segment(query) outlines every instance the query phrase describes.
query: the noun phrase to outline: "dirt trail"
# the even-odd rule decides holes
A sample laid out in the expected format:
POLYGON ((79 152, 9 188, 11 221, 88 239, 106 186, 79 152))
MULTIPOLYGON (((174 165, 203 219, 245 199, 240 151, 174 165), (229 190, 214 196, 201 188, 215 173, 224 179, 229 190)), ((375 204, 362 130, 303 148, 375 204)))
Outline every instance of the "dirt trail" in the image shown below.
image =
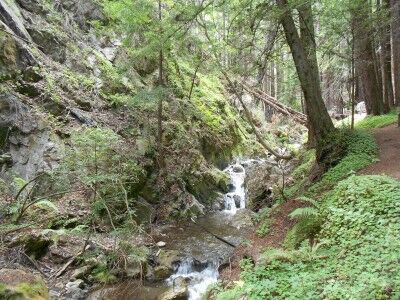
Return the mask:
POLYGON ((379 161, 369 166, 361 171, 360 174, 365 175, 370 174, 374 174, 378 175, 382 174, 396 178, 400 180, 400 129, 395 125, 392 125, 374 130, 374 135, 377 141, 379 148, 379 161))
MULTIPOLYGON (((244 257, 249 257, 256 261, 263 249, 270 247, 281 247, 288 231, 296 223, 287 215, 295 209, 305 204, 294 200, 289 200, 277 209, 272 212, 271 218, 272 222, 269 232, 265 237, 261 238, 254 232, 249 237, 251 244, 250 246, 242 245, 237 248, 231 262, 230 267, 224 269, 221 273, 221 278, 227 280, 238 280, 240 272, 239 261, 244 257)), ((358 172, 362 175, 375 174, 384 174, 395 178, 400 179, 400 129, 395 125, 391 125, 386 127, 374 130, 374 135, 377 141, 379 148, 379 161, 358 172)))

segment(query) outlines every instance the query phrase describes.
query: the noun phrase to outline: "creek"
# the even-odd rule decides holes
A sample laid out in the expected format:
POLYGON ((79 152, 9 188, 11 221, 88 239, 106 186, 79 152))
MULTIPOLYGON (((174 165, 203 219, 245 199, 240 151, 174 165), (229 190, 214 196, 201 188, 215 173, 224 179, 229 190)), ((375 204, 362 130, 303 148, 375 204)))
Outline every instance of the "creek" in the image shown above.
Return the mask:
POLYGON ((251 159, 238 161, 230 165, 224 170, 230 177, 229 191, 224 195, 220 210, 210 212, 194 221, 178 224, 168 224, 161 231, 166 243, 163 250, 179 252, 179 261, 174 264, 174 273, 162 283, 146 284, 133 294, 131 289, 126 285, 122 284, 118 291, 114 289, 112 293, 114 297, 106 297, 101 299, 113 299, 117 294, 119 299, 132 299, 134 294, 136 299, 150 300, 155 299, 176 299, 203 300, 209 286, 217 282, 220 268, 228 265, 235 248, 228 244, 237 246, 244 241, 251 231, 253 213, 246 208, 246 194, 245 189, 246 169, 264 161, 251 159), (183 285, 186 292, 184 298, 178 295, 183 285), (162 297, 166 292, 173 296, 176 292, 176 297, 162 297))
POLYGON ((244 181, 246 176, 245 168, 238 162, 223 170, 230 175, 230 191, 224 195, 224 206, 222 211, 212 213, 208 216, 201 218, 194 227, 198 227, 199 232, 193 236, 193 229, 188 231, 189 234, 184 238, 180 237, 180 241, 176 241, 178 245, 186 247, 186 252, 189 256, 181 261, 176 267, 175 273, 167 280, 167 285, 173 285, 176 279, 181 277, 187 280, 188 284, 188 300, 201 300, 210 285, 217 282, 219 274, 218 270, 219 266, 225 262, 232 253, 233 248, 217 238, 212 234, 214 234, 235 245, 240 244, 243 233, 235 232, 243 226, 235 226, 235 218, 232 217, 236 215, 239 209, 244 209, 246 204, 244 181), (188 246, 190 245, 196 245, 196 247, 188 246))

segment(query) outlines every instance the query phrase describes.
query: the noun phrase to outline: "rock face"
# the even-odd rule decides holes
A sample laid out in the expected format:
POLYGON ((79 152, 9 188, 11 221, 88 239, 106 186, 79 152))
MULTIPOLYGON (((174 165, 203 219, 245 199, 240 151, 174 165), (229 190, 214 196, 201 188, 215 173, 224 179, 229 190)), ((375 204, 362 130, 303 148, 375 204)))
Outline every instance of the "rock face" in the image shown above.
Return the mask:
POLYGON ((0 299, 7 299, 30 300, 30 299, 45 300, 50 299, 47 289, 41 277, 37 275, 33 275, 30 271, 26 271, 22 269, 10 269, 4 268, 0 270, 0 299))
POLYGON ((60 148, 58 145, 56 137, 52 135, 50 130, 43 123, 37 115, 16 96, 10 93, 0 94, 0 104, 2 109, 0 111, 0 130, 7 133, 9 143, 8 147, 12 162, 12 170, 21 177, 25 179, 30 179, 35 176, 38 172, 50 170, 57 164, 60 158, 60 148))
POLYGON ((247 207, 252 210, 257 211, 259 208, 267 206, 270 207, 274 204, 273 201, 272 189, 276 183, 277 176, 270 176, 276 166, 268 162, 264 162, 259 164, 251 166, 246 170, 247 176, 245 181, 247 201, 247 207))
POLYGON ((29 41, 31 40, 30 36, 25 27, 21 16, 18 8, 14 3, 13 1, 1 1, 0 4, 0 20, 5 24, 17 35, 21 38, 26 40, 29 41))

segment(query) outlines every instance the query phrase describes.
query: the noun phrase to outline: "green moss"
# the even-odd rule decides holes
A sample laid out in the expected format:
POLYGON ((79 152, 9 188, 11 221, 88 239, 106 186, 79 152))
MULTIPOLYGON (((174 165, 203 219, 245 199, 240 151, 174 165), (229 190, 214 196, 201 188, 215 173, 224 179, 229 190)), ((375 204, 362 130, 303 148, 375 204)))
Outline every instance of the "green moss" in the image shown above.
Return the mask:
POLYGON ((396 111, 392 111, 388 114, 377 116, 368 116, 355 124, 355 127, 359 129, 368 129, 379 128, 387 126, 397 122, 398 118, 398 114, 396 111))
POLYGON ((46 286, 43 282, 38 282, 36 283, 21 283, 17 285, 14 289, 16 292, 21 294, 27 299, 37 299, 35 300, 49 299, 48 290, 46 286))

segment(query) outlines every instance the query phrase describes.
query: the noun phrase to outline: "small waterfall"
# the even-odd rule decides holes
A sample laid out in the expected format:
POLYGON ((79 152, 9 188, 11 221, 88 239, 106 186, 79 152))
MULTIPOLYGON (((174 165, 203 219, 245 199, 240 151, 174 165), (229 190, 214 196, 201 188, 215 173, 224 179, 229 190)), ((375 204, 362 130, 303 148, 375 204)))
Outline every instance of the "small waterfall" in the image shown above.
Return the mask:
POLYGON ((217 282, 218 278, 218 267, 217 263, 210 262, 206 264, 200 265, 191 258, 188 258, 182 261, 181 261, 176 271, 171 277, 166 280, 169 285, 174 285, 175 280, 180 277, 187 279, 189 281, 188 288, 188 300, 197 300, 201 299, 207 289, 208 286, 212 284, 217 282))
POLYGON ((230 166, 223 171, 227 172, 230 176, 231 180, 230 187, 230 191, 224 195, 224 211, 230 214, 235 214, 239 208, 245 208, 245 192, 244 183, 246 175, 244 167, 240 163, 236 163, 230 166))
MULTIPOLYGON (((217 282, 219 274, 218 271, 218 262, 214 261, 209 261, 203 265, 192 258, 186 258, 180 262, 175 271, 167 280, 167 285, 174 286, 175 281, 181 277, 188 281, 188 300, 201 300, 209 285, 217 282)), ((224 207, 223 212, 229 215, 233 215, 236 214, 237 210, 245 208, 246 203, 244 183, 246 175, 245 168, 242 166, 253 162, 251 160, 240 163, 238 162, 227 167, 224 171, 229 174, 230 178, 229 192, 224 195, 224 207)))

